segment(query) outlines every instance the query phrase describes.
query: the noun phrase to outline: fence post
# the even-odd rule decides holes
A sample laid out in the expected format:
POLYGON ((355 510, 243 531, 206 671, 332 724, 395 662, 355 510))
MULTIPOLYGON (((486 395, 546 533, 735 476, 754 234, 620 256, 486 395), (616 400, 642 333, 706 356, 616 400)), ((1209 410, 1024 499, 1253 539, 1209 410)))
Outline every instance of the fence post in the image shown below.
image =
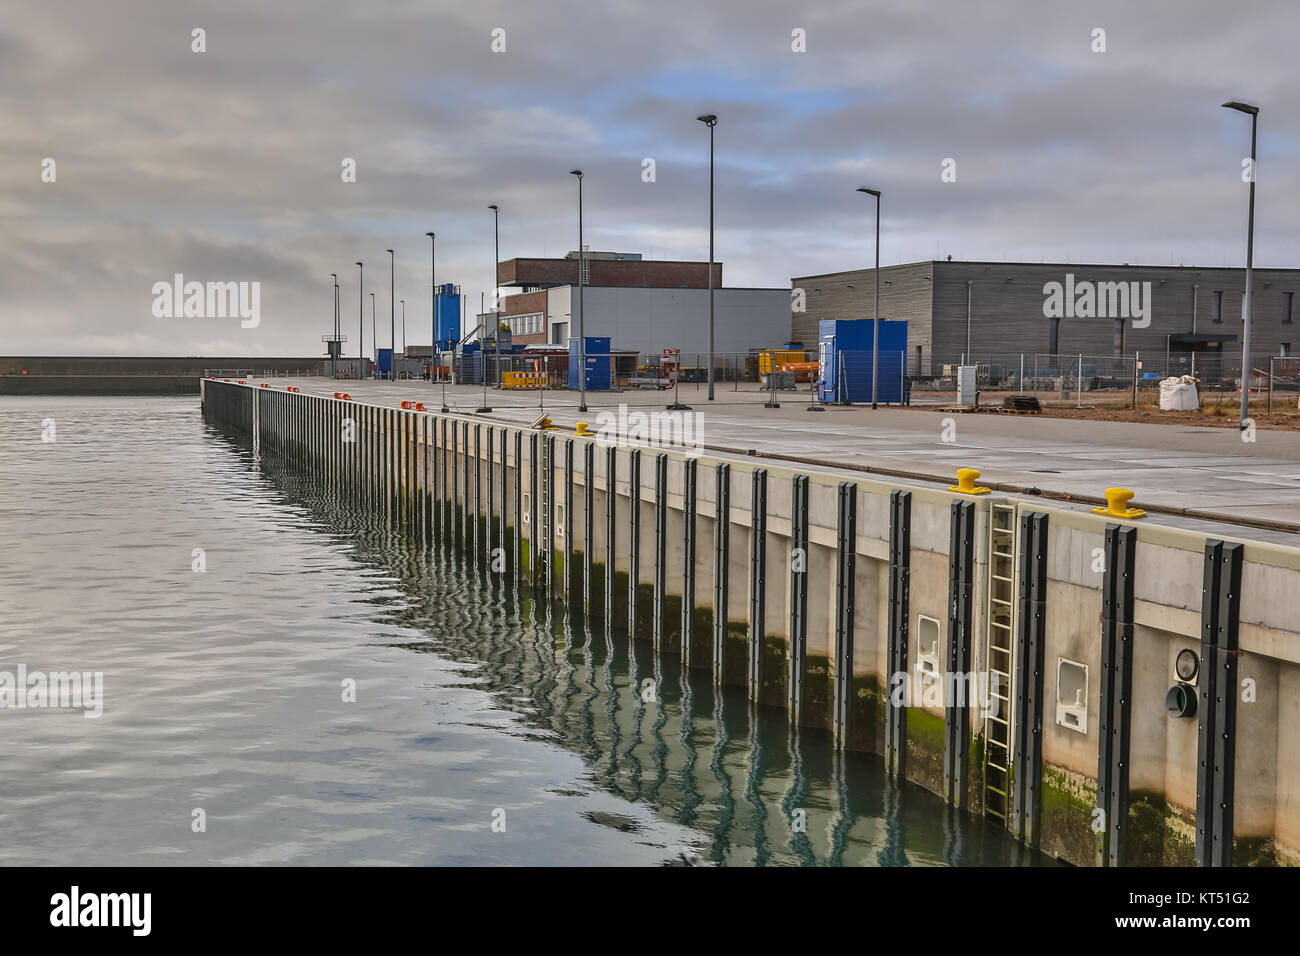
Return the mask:
POLYGON ((1266 411, 1270 415, 1272 410, 1273 390, 1274 366, 1274 358, 1270 355, 1269 362, 1268 387, 1268 395, 1266 411))
POLYGON ((766 403, 764 407, 771 408, 779 408, 780 406, 777 400, 775 380, 775 353, 769 351, 768 355, 769 373, 769 387, 771 395, 770 400, 766 403))

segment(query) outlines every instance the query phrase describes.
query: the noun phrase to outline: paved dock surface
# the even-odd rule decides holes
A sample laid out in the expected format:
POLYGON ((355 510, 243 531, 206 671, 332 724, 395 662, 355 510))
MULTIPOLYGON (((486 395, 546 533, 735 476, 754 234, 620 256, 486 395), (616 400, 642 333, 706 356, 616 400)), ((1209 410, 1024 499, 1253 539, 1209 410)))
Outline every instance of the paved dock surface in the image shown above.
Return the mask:
MULTIPOLYGON (((1253 539, 1296 545, 1300 528, 1300 432, 1257 429, 1255 443, 1246 443, 1235 428, 1160 425, 888 408, 826 406, 824 411, 809 411, 807 394, 778 393, 781 408, 763 408, 763 393, 716 387, 714 403, 707 402, 704 387, 682 386, 679 399, 702 416, 703 444, 711 453, 745 455, 752 448, 765 458, 824 468, 906 473, 921 481, 937 476, 949 480, 959 467, 979 469, 981 482, 1037 488, 1052 495, 1100 497, 1107 486, 1134 490, 1133 506, 1188 510, 1272 525, 1261 528, 1176 515, 1152 514, 1148 520, 1253 539)), ((566 430, 582 419, 597 429, 601 412, 617 413, 620 401, 639 411, 663 410, 672 393, 643 391, 588 393, 588 412, 579 413, 576 391, 511 391, 487 389, 489 412, 475 417, 485 420, 527 425, 543 411, 566 430)), ((336 391, 347 391, 353 400, 390 407, 414 399, 431 411, 441 410, 444 386, 423 381, 359 382, 306 377, 262 379, 278 389, 291 384, 305 393, 330 396, 336 391)), ((452 413, 473 415, 484 399, 482 386, 445 386, 446 405, 452 413)))

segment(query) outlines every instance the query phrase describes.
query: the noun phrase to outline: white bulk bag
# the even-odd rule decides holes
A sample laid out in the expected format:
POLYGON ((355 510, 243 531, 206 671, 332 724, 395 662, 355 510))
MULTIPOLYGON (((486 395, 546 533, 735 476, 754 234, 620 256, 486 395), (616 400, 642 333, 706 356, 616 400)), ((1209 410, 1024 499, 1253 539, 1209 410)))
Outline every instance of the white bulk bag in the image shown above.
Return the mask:
POLYGON ((1160 410, 1196 410, 1199 406, 1198 397, 1194 379, 1190 376, 1172 377, 1162 380, 1160 384, 1160 410))

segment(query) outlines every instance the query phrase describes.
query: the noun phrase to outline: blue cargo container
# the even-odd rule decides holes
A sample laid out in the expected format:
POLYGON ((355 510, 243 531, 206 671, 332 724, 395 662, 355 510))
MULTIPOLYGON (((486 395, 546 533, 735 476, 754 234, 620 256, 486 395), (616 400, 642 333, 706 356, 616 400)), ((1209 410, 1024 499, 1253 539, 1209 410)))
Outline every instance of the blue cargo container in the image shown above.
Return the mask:
POLYGON ((390 348, 378 348, 376 367, 378 374, 380 378, 388 379, 392 377, 393 359, 393 350, 390 348))
MULTIPOLYGON (((585 338, 585 354, 586 366, 585 389, 589 391, 610 390, 612 378, 611 337, 590 337, 585 338)), ((569 340, 569 389, 578 390, 579 347, 579 339, 573 336, 569 340)))
MULTIPOLYGON (((819 323, 818 361, 819 365, 818 397, 824 402, 871 402, 872 387, 874 320, 822 319, 819 323)), ((879 355, 876 362, 879 378, 876 397, 878 402, 902 404, 905 396, 905 369, 907 353, 907 322, 882 320, 879 324, 879 355)))

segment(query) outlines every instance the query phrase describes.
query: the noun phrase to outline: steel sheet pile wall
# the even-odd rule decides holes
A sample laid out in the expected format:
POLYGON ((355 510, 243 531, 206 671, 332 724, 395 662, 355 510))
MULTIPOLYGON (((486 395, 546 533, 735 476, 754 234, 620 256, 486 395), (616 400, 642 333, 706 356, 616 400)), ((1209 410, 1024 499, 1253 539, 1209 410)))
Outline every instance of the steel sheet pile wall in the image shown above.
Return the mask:
POLYGON ((603 445, 586 437, 209 379, 202 382, 205 414, 250 438, 256 453, 306 472, 358 506, 377 509, 395 527, 491 576, 500 575, 542 614, 585 615, 594 627, 644 640, 722 683, 744 686, 751 701, 785 709, 791 724, 831 732, 840 747, 883 754, 889 772, 921 784, 958 806, 1001 818, 1026 843, 1079 864, 1297 862, 1300 835, 1300 635, 1300 550, 1047 507, 1041 501, 978 496, 686 453, 680 449, 603 445), (1197 705, 1195 714, 1169 716, 1165 694, 1181 682, 1197 705), (1009 724, 1009 748, 983 746, 991 719, 1009 724), (1014 560, 989 564, 991 534, 1014 560), (1176 673, 1180 651, 1195 657, 1196 674, 1176 673), (992 507, 1016 519, 989 527, 992 507), (992 803, 1010 779, 1007 804, 992 803), (1006 672, 1011 686, 989 683, 1006 672))

